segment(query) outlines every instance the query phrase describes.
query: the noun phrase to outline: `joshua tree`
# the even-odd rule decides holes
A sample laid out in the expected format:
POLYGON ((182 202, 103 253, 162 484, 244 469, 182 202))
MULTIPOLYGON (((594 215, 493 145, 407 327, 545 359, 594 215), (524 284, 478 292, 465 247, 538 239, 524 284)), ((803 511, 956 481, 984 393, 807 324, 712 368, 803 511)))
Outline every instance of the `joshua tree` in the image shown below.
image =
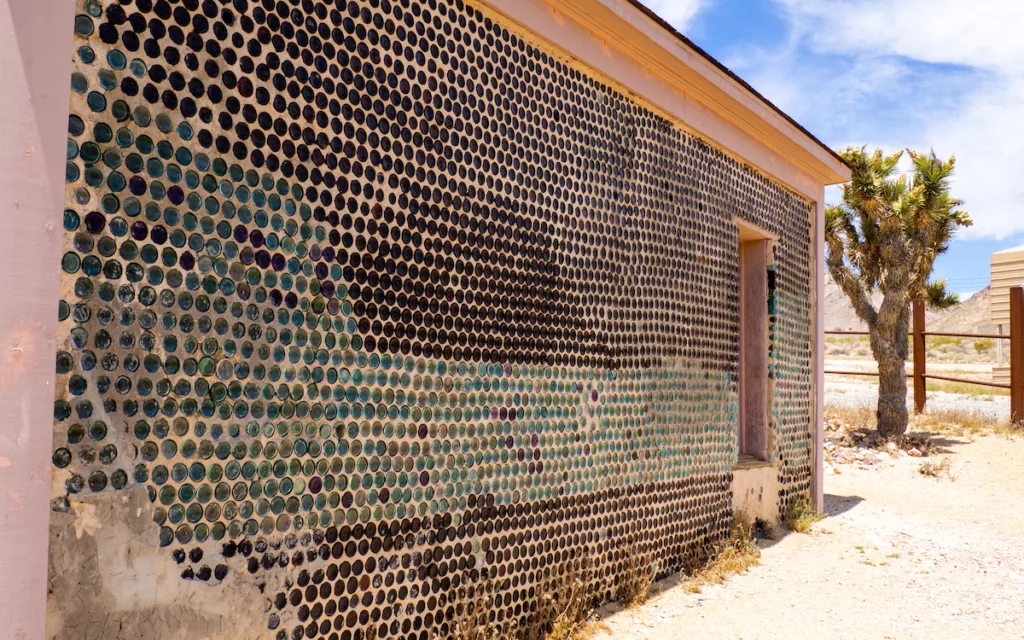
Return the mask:
POLYGON ((840 153, 852 168, 851 181, 844 186, 842 204, 826 208, 824 233, 827 250, 827 268, 833 279, 853 304, 856 314, 869 327, 870 345, 880 373, 877 419, 880 434, 889 437, 903 435, 909 425, 906 405, 907 385, 904 364, 907 357, 911 301, 920 300, 935 308, 946 308, 958 303, 958 296, 946 292, 945 281, 930 281, 934 260, 945 251, 958 228, 973 224, 967 212, 957 208, 963 203, 949 195, 949 181, 954 169, 954 157, 944 162, 931 153, 925 154, 907 151, 914 165, 909 173, 901 173, 896 169, 903 152, 886 156, 880 149, 869 155, 864 148, 850 147, 840 153), (871 299, 876 290, 883 295, 877 309, 871 299))

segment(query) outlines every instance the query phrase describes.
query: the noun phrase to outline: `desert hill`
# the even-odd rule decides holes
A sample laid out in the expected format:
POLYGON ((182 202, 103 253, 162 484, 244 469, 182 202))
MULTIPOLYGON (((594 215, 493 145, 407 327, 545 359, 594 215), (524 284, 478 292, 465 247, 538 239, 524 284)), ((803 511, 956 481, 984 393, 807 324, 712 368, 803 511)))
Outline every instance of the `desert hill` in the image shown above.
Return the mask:
MULTIPOLYGON (((934 331, 960 333, 994 333, 996 328, 989 321, 990 288, 986 287, 950 309, 938 311, 926 310, 926 325, 929 330, 934 331)), ((866 331, 866 325, 858 319, 850 301, 831 278, 827 276, 825 287, 825 329, 830 331, 841 330, 866 331)), ((881 294, 876 292, 871 300, 877 306, 881 301, 881 294)))

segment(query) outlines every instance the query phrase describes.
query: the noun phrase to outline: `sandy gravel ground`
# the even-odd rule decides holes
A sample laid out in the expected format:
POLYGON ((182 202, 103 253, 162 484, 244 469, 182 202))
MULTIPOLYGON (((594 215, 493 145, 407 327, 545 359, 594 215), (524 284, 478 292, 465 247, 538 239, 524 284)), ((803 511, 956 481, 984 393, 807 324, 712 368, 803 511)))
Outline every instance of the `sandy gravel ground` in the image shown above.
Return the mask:
POLYGON ((752 639, 1024 639, 1024 440, 987 435, 972 442, 956 439, 940 440, 952 462, 953 479, 935 479, 918 474, 920 459, 905 457, 868 468, 841 464, 841 474, 826 477, 826 509, 829 515, 810 535, 792 534, 763 544, 762 565, 719 586, 706 587, 702 594, 688 594, 668 580, 646 606, 624 611, 615 604, 601 611, 605 627, 593 636, 601 640, 752 639))
MULTIPOLYGON (((1010 408, 1009 396, 1001 395, 983 395, 975 396, 937 391, 929 391, 927 395, 927 405, 929 409, 943 410, 960 409, 975 411, 1008 420, 1010 408)), ((878 396, 878 384, 842 380, 836 381, 827 378, 825 388, 827 403, 854 408, 863 405, 876 407, 878 396)), ((907 408, 913 411, 913 393, 912 388, 908 391, 907 408)))
MULTIPOLYGON (((984 388, 978 387, 979 395, 969 395, 930 390, 927 395, 928 406, 937 410, 962 409, 984 413, 1003 419, 1009 419, 1009 395, 986 394, 984 388)), ((875 378, 827 375, 825 391, 827 403, 850 407, 865 405, 873 406, 877 404, 877 382, 875 378)), ((930 363, 927 368, 930 373, 979 380, 991 379, 991 365, 974 363, 930 363)), ((828 358, 825 364, 825 370, 852 371, 876 371, 878 366, 872 359, 828 358)), ((908 380, 908 408, 913 409, 913 383, 908 380)))

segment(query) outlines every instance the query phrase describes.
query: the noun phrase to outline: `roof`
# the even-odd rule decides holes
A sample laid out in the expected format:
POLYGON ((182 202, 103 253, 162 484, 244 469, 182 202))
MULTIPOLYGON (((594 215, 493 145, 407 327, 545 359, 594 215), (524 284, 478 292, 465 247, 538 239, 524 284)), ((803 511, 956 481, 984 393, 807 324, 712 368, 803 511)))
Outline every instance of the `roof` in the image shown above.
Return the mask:
POLYGON ((1020 252, 1024 251, 1024 245, 1008 248, 993 252, 993 254, 1002 254, 1007 253, 1020 252))
POLYGON ((627 0, 630 4, 650 18, 690 49, 710 63, 783 118, 845 166, 851 166, 835 150, 828 146, 810 132, 793 118, 776 106, 748 83, 711 55, 677 30, 670 24, 638 0, 627 0))

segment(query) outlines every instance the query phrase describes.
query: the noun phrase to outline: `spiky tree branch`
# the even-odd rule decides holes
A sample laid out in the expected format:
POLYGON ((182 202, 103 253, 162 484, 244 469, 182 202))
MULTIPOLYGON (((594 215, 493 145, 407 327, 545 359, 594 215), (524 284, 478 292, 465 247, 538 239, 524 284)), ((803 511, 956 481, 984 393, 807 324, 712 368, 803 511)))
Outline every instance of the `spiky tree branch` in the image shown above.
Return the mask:
POLYGON ((870 301, 870 292, 855 272, 856 266, 851 268, 844 260, 845 254, 843 241, 845 237, 855 237, 856 232, 852 227, 851 218, 843 208, 833 206, 826 209, 824 234, 827 250, 827 265, 832 278, 852 302, 857 316, 871 327, 876 323, 877 313, 870 301))

